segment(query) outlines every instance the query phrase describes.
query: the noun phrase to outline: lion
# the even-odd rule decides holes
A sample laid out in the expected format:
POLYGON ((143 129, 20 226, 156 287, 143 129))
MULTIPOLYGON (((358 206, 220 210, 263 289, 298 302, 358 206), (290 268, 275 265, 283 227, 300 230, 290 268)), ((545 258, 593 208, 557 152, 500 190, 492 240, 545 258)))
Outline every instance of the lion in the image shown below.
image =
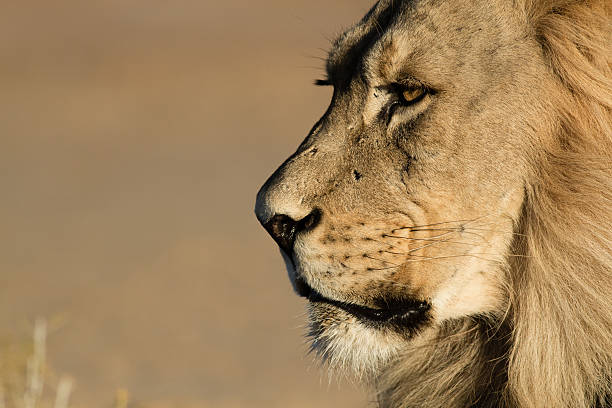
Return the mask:
POLYGON ((257 195, 255 211, 260 222, 280 246, 294 290, 308 301, 311 349, 335 370, 352 373, 374 389, 380 407, 612 407, 612 3, 608 0, 381 0, 355 25, 333 42, 326 66, 327 76, 316 84, 333 86, 332 103, 293 155, 268 179, 257 195))

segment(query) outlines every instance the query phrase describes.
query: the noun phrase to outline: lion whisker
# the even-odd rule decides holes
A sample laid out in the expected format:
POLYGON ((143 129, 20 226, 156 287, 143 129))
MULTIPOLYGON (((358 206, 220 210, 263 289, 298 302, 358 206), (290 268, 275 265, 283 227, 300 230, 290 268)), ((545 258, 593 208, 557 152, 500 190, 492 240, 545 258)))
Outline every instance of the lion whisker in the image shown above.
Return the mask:
POLYGON ((491 216, 493 215, 485 215, 472 219, 466 219, 450 221, 441 222, 433 223, 429 224, 415 225, 408 227, 402 227, 392 230, 392 234, 395 231, 409 229, 415 229, 419 228, 436 226, 441 225, 457 223, 457 224, 461 223, 465 223, 466 224, 475 222, 484 218, 486 218, 491 216))
POLYGON ((366 254, 364 257, 370 259, 381 262, 393 265, 397 267, 401 266, 389 261, 381 259, 376 258, 366 254))
POLYGON ((443 237, 450 234, 452 232, 445 232, 445 233, 431 237, 427 238, 404 237, 402 236, 384 234, 383 237, 387 238, 391 238, 404 239, 417 241, 432 240, 443 237))
POLYGON ((461 223, 471 221, 469 220, 460 220, 456 221, 453 221, 441 222, 429 224, 416 225, 403 227, 396 228, 390 231, 394 233, 397 231, 405 230, 409 230, 421 228, 433 227, 448 224, 452 224, 456 223, 459 224, 461 223))
POLYGON ((405 239, 417 241, 427 241, 440 242, 456 244, 465 245, 478 246, 479 244, 470 242, 460 241, 441 240, 430 238, 424 238, 420 239, 416 238, 401 237, 397 236, 388 236, 392 238, 405 239))
POLYGON ((480 234, 475 233, 467 230, 467 229, 463 227, 458 227, 460 228, 456 228, 450 229, 451 228, 443 229, 423 229, 417 230, 414 232, 429 231, 437 231, 435 230, 445 231, 454 232, 462 234, 467 234, 474 235, 478 237, 484 241, 486 241, 486 238, 480 234))
POLYGON ((471 227, 465 229, 487 232, 492 232, 502 234, 512 235, 516 236, 525 237, 528 235, 521 233, 519 233, 511 231, 503 231, 490 229, 476 228, 471 227))
POLYGON ((440 256, 436 256, 430 257, 411 254, 406 254, 410 257, 417 258, 421 259, 409 259, 404 262, 416 262, 436 260, 445 259, 449 259, 463 257, 471 257, 489 262, 500 264, 504 264, 504 262, 499 260, 492 259, 481 257, 471 254, 456 255, 440 256))
POLYGON ((381 250, 381 252, 382 252, 394 255, 405 255, 405 253, 400 252, 396 252, 385 250, 381 250))
POLYGON ((412 254, 412 253, 422 249, 427 248, 440 243, 446 242, 448 240, 438 240, 422 246, 420 247, 414 248, 409 251, 408 250, 408 254, 412 254))

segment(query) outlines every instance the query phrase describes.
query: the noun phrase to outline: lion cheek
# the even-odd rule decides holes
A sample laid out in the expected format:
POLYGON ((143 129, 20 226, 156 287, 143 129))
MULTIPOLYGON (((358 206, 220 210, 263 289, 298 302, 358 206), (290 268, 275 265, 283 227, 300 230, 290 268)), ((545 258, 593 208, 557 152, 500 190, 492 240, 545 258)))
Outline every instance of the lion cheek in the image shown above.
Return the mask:
POLYGON ((436 268, 434 264, 426 262, 413 262, 409 260, 400 266, 397 275, 397 281, 410 288, 412 297, 424 300, 431 300, 439 287, 453 275, 442 269, 436 268))

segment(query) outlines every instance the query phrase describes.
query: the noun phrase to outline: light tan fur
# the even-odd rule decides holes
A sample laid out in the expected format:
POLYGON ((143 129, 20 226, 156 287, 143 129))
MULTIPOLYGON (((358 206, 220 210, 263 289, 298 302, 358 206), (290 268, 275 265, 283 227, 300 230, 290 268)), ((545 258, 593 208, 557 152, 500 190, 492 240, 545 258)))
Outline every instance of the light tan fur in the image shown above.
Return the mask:
POLYGON ((279 213, 300 221, 315 209, 323 215, 315 228, 297 235, 289 268, 291 280, 301 279, 328 299, 374 308, 378 299, 412 298, 431 304, 430 318, 412 328, 389 326, 372 327, 331 304, 313 303, 309 306, 313 349, 335 368, 348 369, 375 386, 381 408, 428 407, 586 408, 612 406, 612 2, 606 0, 387 1, 380 1, 364 19, 337 39, 330 54, 328 71, 336 89, 331 107, 298 150, 264 186, 258 195, 257 214, 262 223, 279 213), (381 122, 381 114, 394 96, 388 85, 408 79, 435 90, 417 104, 405 107, 381 122))
POLYGON ((557 122, 551 137, 533 158, 532 180, 528 185, 521 228, 525 235, 518 244, 527 256, 514 264, 509 277, 512 284, 513 344, 510 352, 508 398, 516 405, 523 407, 588 407, 596 401, 602 406, 611 406, 612 384, 612 74, 612 2, 566 2, 530 2, 527 6, 528 16, 542 45, 546 60, 558 78, 558 86, 551 88, 548 96, 555 104, 557 122))

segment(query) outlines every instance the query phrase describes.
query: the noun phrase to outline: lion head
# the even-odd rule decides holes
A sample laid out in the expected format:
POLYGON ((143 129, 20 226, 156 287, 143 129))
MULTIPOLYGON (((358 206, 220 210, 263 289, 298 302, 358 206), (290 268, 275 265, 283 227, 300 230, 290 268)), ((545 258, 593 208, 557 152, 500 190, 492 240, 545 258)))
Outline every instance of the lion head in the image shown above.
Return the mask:
POLYGON ((333 367, 348 369, 376 386, 381 407, 602 407, 612 403, 612 9, 610 1, 532 0, 404 0, 380 0, 362 20, 334 41, 327 63, 327 77, 317 84, 334 86, 332 103, 297 150, 268 180, 257 195, 256 216, 280 246, 296 292, 309 300, 311 346, 333 367))

